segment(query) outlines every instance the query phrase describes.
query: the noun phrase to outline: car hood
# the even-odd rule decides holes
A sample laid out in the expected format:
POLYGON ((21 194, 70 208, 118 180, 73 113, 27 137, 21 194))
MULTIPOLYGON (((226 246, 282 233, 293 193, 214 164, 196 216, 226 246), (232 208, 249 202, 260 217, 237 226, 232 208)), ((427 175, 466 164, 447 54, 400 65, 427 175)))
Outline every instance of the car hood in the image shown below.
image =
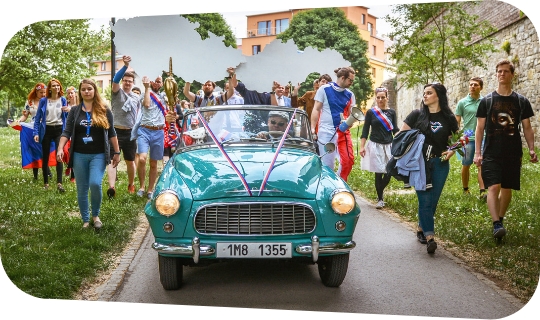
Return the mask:
MULTIPOLYGON (((233 147, 225 149, 229 157, 245 180, 251 191, 253 198, 260 197, 286 197, 306 199, 315 199, 315 195, 319 182, 321 170, 321 162, 317 155, 309 151, 298 149, 281 149, 264 189, 259 197, 259 190, 274 156, 276 149, 268 147, 252 148, 233 147)), ((241 179, 222 153, 216 148, 203 148, 177 154, 173 159, 175 168, 190 190, 195 200, 206 200, 220 198, 235 198, 250 196, 243 184, 241 179)))

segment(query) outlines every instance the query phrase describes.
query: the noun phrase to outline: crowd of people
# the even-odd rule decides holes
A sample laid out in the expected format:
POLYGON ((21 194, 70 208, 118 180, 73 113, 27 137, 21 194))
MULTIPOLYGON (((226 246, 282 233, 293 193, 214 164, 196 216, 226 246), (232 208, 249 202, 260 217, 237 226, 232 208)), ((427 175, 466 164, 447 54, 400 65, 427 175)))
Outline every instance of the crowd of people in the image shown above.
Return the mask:
MULTIPOLYGON (((192 92, 190 82, 186 82, 182 91, 187 99, 170 102, 163 90, 163 79, 159 75, 152 82, 148 76, 142 76, 143 91, 135 85, 136 74, 129 70, 131 56, 123 56, 123 65, 113 77, 110 107, 104 102, 94 81, 90 79, 83 79, 77 88, 69 87, 64 91, 60 80, 52 78, 47 84, 37 83, 29 94, 26 107, 19 121, 23 122, 32 119, 34 143, 41 149, 42 162, 32 167, 35 181, 38 179, 38 166, 42 167, 44 188, 49 188, 49 180, 52 176, 48 161, 52 142, 56 147, 56 168, 57 190, 61 193, 65 192, 62 179, 64 162, 68 167, 66 173, 77 186, 77 197, 84 228, 89 228, 91 215, 94 228, 99 229, 103 224, 99 217, 102 195, 102 180, 106 171, 108 185, 107 196, 112 199, 116 196, 117 168, 122 153, 126 165, 128 193, 151 199, 158 174, 158 161, 166 163, 173 153, 183 121, 192 129, 200 128, 197 116, 184 117, 186 110, 206 106, 240 104, 251 105, 272 105, 294 108, 303 107, 310 121, 311 135, 317 142, 319 155, 325 154, 325 144, 331 142, 336 145, 336 151, 321 158, 322 163, 338 173, 343 180, 347 181, 355 161, 352 138, 348 127, 341 124, 349 117, 356 103, 355 94, 349 89, 355 81, 355 71, 350 67, 336 68, 334 79, 326 73, 313 81, 313 89, 299 97, 300 84, 294 87, 273 81, 270 92, 259 92, 247 89, 246 84, 237 80, 234 67, 228 68, 228 79, 222 92, 216 92, 216 83, 208 79, 197 93, 192 92)), ((478 168, 479 199, 485 200, 493 221, 493 237, 500 238, 507 234, 502 222, 511 200, 512 190, 519 190, 522 155, 520 131, 522 126, 531 162, 537 162, 538 158, 534 151, 534 137, 530 122, 533 112, 529 101, 512 90, 514 67, 510 61, 504 59, 496 67, 498 88, 484 97, 479 93, 483 88, 482 78, 474 77, 469 80, 469 94, 458 102, 454 113, 448 101, 446 86, 437 82, 425 85, 421 105, 406 117, 402 126, 398 128, 396 111, 388 106, 388 89, 382 86, 375 89, 375 105, 366 112, 360 142, 361 169, 373 172, 377 196, 376 208, 381 210, 385 205, 383 193, 391 178, 386 166, 392 157, 392 141, 398 132, 417 129, 419 133, 418 144, 409 151, 416 154, 397 162, 407 170, 405 162, 414 158, 421 170, 413 179, 418 202, 418 240, 427 246, 427 253, 433 253, 436 249, 434 219, 438 202, 449 173, 449 160, 456 152, 447 145, 449 137, 463 129, 475 132, 463 149, 461 177, 464 195, 470 195, 469 184, 472 163, 478 168)), ((280 131, 289 120, 289 113, 276 111, 270 113, 267 120, 269 131, 280 131)), ((267 133, 262 131, 259 138, 264 138, 267 133)))

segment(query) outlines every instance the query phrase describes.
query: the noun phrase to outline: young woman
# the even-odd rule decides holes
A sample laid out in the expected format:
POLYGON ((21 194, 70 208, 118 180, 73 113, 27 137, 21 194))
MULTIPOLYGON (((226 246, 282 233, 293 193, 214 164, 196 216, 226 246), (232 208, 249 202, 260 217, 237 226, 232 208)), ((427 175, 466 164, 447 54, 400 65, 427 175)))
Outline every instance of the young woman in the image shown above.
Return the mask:
POLYGON ((420 109, 413 110, 405 119, 401 130, 408 130, 412 128, 417 128, 425 137, 423 151, 426 161, 426 165, 431 171, 431 179, 432 187, 424 191, 420 190, 416 190, 418 201, 418 211, 419 227, 417 233, 418 240, 422 243, 427 244, 427 253, 434 253, 438 245, 434 240, 434 216, 440 196, 449 172, 449 159, 454 155, 454 151, 447 151, 447 142, 452 133, 457 132, 459 130, 455 116, 449 107, 446 88, 441 83, 432 83, 424 86, 424 91, 423 98, 420 109), (431 153, 426 157, 425 152, 431 146, 431 153))
POLYGON ((63 158, 63 146, 71 139, 70 154, 70 164, 73 168, 76 176, 77 197, 84 228, 89 227, 89 189, 91 194, 90 202, 94 228, 99 230, 102 226, 99 216, 102 199, 102 182, 107 164, 111 162, 110 147, 109 143, 113 145, 114 154, 111 159, 114 167, 118 165, 120 157, 119 145, 113 125, 113 117, 112 113, 100 96, 98 89, 94 81, 90 79, 83 79, 79 86, 79 99, 81 103, 71 109, 59 145, 57 156, 58 162, 63 158))
POLYGON ((388 90, 384 87, 379 87, 375 89, 376 97, 376 106, 366 112, 364 124, 361 137, 360 150, 359 152, 362 158, 360 169, 375 173, 375 185, 378 198, 376 208, 380 209, 384 207, 383 195, 383 191, 390 181, 391 176, 386 173, 386 165, 390 159, 391 155, 391 146, 394 134, 399 131, 396 120, 396 112, 388 107, 388 90), (365 144, 369 133, 369 142, 365 144))
MULTIPOLYGON (((49 189, 48 173, 49 169, 46 161, 49 157, 51 142, 55 142, 57 153, 61 133, 64 127, 67 116, 67 101, 64 96, 64 92, 60 80, 52 78, 47 85, 47 92, 46 97, 42 98, 39 103, 35 118, 34 127, 34 141, 42 144, 42 165, 44 180, 44 188, 49 189)), ((63 164, 62 161, 57 161, 56 169, 57 177, 57 190, 61 193, 66 192, 62 185, 63 164)))
MULTIPOLYGON (((29 94, 27 98, 26 106, 22 113, 22 116, 18 119, 20 123, 26 122, 29 116, 31 120, 29 124, 33 126, 39 103, 40 99, 46 96, 46 87, 44 83, 37 83, 29 94)), ((35 142, 31 143, 35 145, 28 145, 25 148, 21 143, 21 154, 23 158, 27 155, 35 160, 41 159, 41 153, 42 148, 40 144, 35 142), (35 154, 31 150, 36 150, 39 149, 39 157, 36 156, 32 157, 31 154, 35 154)), ((33 165, 32 167, 34 179, 37 182, 40 165, 39 167, 38 161, 32 161, 33 165)), ((47 164, 48 158, 41 162, 47 164)), ((47 165, 44 166, 48 169, 47 165)))
MULTIPOLYGON (((67 108, 66 108, 68 113, 72 109, 70 108, 77 106, 79 100, 77 94, 76 88, 73 86, 71 86, 66 89, 66 96, 68 104, 67 108)), ((75 182, 75 179, 74 172, 68 165, 68 169, 66 169, 66 175, 70 174, 70 182, 75 182)))

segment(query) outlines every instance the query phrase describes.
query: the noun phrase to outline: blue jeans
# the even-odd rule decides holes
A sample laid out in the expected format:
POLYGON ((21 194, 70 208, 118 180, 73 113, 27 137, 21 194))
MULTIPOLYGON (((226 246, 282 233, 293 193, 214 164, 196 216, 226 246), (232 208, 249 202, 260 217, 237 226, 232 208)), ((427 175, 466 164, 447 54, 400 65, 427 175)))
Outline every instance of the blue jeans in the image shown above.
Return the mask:
POLYGON ((90 189, 90 201, 92 209, 92 216, 97 217, 100 212, 100 208, 102 200, 102 182, 106 168, 105 163, 105 153, 95 154, 85 154, 74 152, 73 157, 73 170, 76 176, 77 198, 80 211, 83 222, 89 222, 89 197, 88 192, 90 189))
POLYGON ((422 191, 417 190, 418 206, 418 215, 419 225, 426 236, 430 235, 434 235, 434 216, 438 202, 449 172, 449 161, 441 161, 440 156, 429 160, 427 164, 431 169, 432 188, 422 191))

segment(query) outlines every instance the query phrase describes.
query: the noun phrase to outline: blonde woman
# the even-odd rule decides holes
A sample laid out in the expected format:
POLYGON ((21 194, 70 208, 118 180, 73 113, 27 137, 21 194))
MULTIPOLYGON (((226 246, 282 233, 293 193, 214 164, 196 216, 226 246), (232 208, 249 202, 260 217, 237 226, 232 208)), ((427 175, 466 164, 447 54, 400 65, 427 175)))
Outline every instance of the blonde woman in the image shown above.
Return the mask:
MULTIPOLYGON (((79 103, 79 101, 76 88, 73 86, 71 86, 66 89, 66 96, 68 104, 67 108, 67 111, 71 110, 71 108, 77 106, 79 103)), ((69 166, 66 170, 66 175, 70 175, 70 181, 75 183, 75 179, 73 170, 69 166)))
POLYGON ((77 197, 83 223, 83 228, 88 228, 90 223, 89 210, 89 190, 90 192, 90 202, 94 228, 98 230, 103 226, 99 216, 102 199, 102 182, 107 164, 111 162, 115 168, 118 164, 120 157, 119 145, 113 125, 113 117, 112 113, 100 96, 98 89, 94 81, 90 79, 83 79, 80 84, 78 97, 81 103, 71 109, 59 145, 57 156, 58 162, 63 158, 63 146, 71 139, 70 154, 70 165, 73 169, 76 176, 77 197), (112 145, 114 152, 113 156, 110 155, 110 145, 112 145))

